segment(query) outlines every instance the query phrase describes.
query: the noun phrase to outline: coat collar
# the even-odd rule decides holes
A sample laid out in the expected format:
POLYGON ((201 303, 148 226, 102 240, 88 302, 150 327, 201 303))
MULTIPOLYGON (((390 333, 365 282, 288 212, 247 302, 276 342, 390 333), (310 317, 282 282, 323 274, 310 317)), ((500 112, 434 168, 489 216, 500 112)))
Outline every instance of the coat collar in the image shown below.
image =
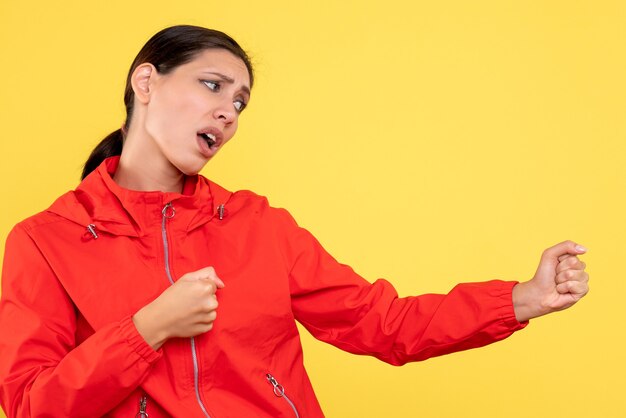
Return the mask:
POLYGON ((87 176, 74 191, 59 198, 48 210, 85 226, 92 225, 98 230, 118 235, 143 236, 161 226, 162 212, 166 204, 171 203, 176 212, 170 223, 174 228, 189 231, 211 220, 216 214, 219 206, 225 204, 233 194, 200 175, 186 176, 182 193, 152 191, 148 192, 125 189, 116 184, 112 177, 119 163, 119 156, 108 158, 101 163, 99 167, 87 176))

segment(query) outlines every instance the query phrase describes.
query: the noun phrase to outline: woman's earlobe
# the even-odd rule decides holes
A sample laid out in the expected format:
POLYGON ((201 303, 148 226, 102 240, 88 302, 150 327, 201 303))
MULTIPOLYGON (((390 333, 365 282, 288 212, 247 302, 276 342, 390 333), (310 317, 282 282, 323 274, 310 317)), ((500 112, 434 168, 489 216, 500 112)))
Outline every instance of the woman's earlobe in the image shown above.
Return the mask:
POLYGON ((143 103, 148 103, 151 90, 151 81, 156 73, 155 67, 149 63, 145 63, 138 66, 133 73, 131 77, 131 84, 136 98, 143 103))

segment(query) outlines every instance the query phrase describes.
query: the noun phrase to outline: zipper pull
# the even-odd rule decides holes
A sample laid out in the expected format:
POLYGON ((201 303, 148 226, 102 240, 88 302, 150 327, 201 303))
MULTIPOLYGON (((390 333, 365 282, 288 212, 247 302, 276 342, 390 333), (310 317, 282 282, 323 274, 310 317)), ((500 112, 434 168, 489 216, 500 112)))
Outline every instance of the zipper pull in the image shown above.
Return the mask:
POLYGON ((219 220, 223 220, 225 215, 225 206, 224 204, 220 204, 218 207, 218 214, 219 220))
POLYGON ((147 396, 145 395, 141 397, 140 402, 139 412, 136 414, 135 418, 148 418, 149 416, 147 412, 146 413, 147 405, 147 396))
POLYGON ((166 204, 163 209, 162 212, 163 217, 167 219, 170 219, 174 217, 176 213, 175 208, 173 207, 171 202, 170 202, 166 204))
POLYGON ((268 372, 266 375, 267 380, 272 384, 275 396, 282 398, 290 405, 296 417, 297 418, 301 418, 294 403, 285 393, 284 387, 268 372))
POLYGON ((283 386, 278 383, 278 382, 271 374, 267 373, 266 376, 267 380, 272 384, 274 393, 277 397, 282 397, 284 394, 284 390, 283 386))

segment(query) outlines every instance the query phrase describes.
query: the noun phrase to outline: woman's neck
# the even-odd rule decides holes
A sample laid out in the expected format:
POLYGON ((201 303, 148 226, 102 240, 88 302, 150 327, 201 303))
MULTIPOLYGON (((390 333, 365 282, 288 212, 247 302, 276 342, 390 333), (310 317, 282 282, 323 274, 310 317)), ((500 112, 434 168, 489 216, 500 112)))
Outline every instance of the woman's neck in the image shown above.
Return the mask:
POLYGON ((112 179, 121 187, 132 190, 143 191, 182 192, 184 181, 184 174, 171 164, 155 146, 148 146, 153 144, 152 141, 139 141, 130 135, 126 138, 117 169, 112 179))
POLYGON ((119 186, 130 190, 143 191, 151 191, 174 192, 181 193, 183 188, 184 178, 184 174, 179 171, 173 176, 165 175, 163 171, 159 171, 155 166, 148 168, 144 166, 137 166, 123 158, 124 152, 121 157, 116 171, 113 177, 113 179, 119 186))

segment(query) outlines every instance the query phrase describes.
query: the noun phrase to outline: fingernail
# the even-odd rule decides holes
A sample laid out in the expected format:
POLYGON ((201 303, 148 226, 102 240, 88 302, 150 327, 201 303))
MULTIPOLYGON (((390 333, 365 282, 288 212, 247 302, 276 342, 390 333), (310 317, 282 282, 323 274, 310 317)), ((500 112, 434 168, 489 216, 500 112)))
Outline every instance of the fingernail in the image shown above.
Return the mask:
POLYGON ((577 250, 575 251, 582 252, 587 252, 587 248, 581 245, 576 245, 575 249, 577 250))

